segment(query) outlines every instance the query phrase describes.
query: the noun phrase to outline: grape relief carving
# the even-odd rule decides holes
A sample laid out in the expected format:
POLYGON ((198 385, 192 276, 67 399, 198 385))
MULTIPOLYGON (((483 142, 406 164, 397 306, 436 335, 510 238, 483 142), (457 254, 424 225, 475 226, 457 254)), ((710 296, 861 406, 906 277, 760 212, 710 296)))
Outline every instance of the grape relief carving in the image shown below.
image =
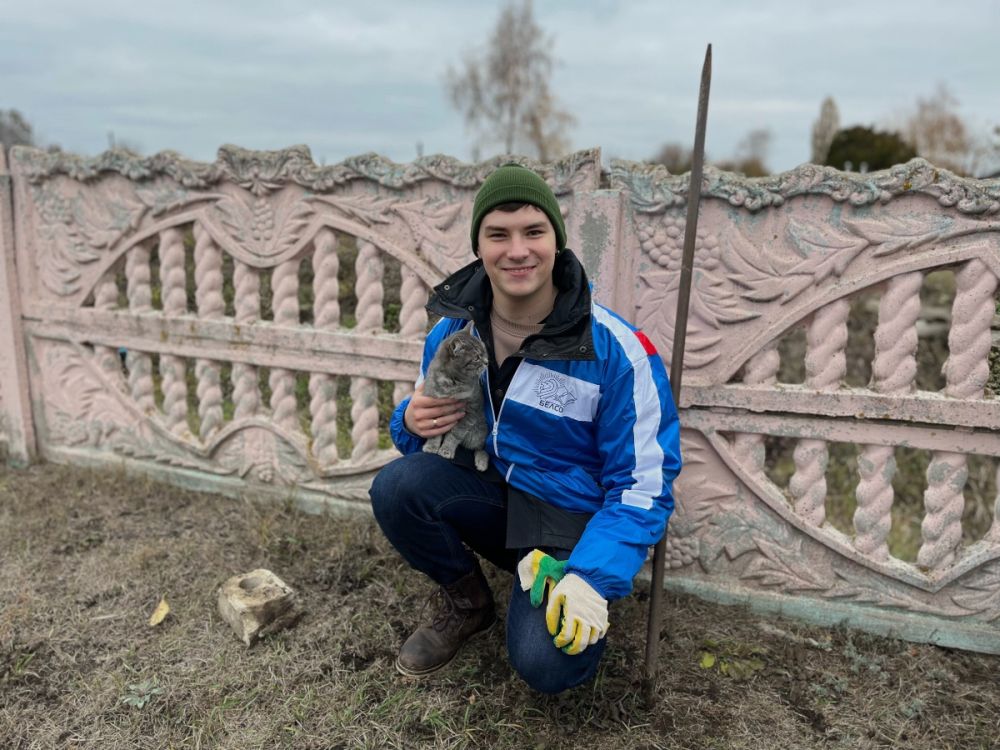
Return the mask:
MULTIPOLYGON (((689 370, 707 366, 721 355, 721 325, 751 319, 760 314, 742 305, 730 293, 730 283, 721 273, 722 249, 719 236, 707 229, 698 229, 695 250, 695 271, 692 282, 685 353, 685 368, 689 370)), ((674 314, 679 286, 679 272, 684 239, 685 220, 674 210, 661 216, 644 218, 638 226, 638 235, 642 249, 655 266, 640 275, 641 289, 637 298, 637 324, 655 339, 661 351, 669 352, 674 336, 674 314)))

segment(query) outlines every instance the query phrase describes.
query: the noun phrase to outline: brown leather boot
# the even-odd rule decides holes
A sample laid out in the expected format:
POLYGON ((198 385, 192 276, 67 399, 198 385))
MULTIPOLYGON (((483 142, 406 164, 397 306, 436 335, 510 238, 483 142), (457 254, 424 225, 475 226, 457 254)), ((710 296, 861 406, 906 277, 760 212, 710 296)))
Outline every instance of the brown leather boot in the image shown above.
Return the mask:
POLYGON ((401 674, 409 676, 423 676, 438 670, 450 662, 463 644, 473 636, 491 627, 496 619, 493 597, 485 578, 477 564, 476 569, 454 583, 440 588, 433 594, 429 603, 436 607, 431 624, 422 625, 410 635, 401 648, 395 664, 401 674))

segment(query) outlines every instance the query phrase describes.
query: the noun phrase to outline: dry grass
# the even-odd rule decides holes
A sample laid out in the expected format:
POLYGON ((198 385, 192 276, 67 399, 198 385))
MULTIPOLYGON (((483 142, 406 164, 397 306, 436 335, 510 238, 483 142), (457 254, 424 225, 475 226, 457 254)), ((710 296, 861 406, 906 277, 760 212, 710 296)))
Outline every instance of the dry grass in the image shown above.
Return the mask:
MULTIPOLYGON (((613 607, 611 642, 596 683, 552 699, 529 691, 507 667, 500 633, 461 653, 451 666, 423 682, 400 678, 391 667, 396 650, 430 589, 390 549, 368 517, 306 516, 290 508, 202 495, 120 475, 43 465, 20 471, 0 470, 0 747, 6 748, 560 748, 988 748, 1000 738, 1000 659, 772 620, 678 595, 667 595, 658 701, 649 708, 640 696, 647 597, 642 589, 613 607), (296 587, 309 613, 296 627, 246 649, 215 613, 215 589, 228 576, 263 565, 296 587), (173 609, 164 624, 151 629, 145 622, 162 594, 173 609), (720 673, 722 662, 743 668, 742 679, 720 673), (699 663, 706 650, 717 657, 717 667, 705 670, 699 663)), ((510 578, 490 569, 498 600, 504 600, 510 578)))

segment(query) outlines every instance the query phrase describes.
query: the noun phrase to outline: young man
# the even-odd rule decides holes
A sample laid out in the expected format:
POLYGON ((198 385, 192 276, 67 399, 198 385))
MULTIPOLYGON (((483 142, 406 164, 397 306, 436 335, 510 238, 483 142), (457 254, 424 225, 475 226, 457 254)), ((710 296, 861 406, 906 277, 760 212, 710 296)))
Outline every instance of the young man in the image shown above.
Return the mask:
POLYGON ((566 232, 557 200, 543 178, 526 168, 510 163, 494 171, 482 185, 474 204, 470 239, 477 259, 438 285, 427 309, 443 316, 427 337, 420 376, 414 394, 398 406, 390 423, 393 440, 404 456, 383 468, 370 489, 375 516, 384 533, 409 564, 439 584, 437 611, 403 643, 395 666, 411 677, 430 673, 447 664, 468 639, 494 624, 494 598, 478 564, 477 554, 508 571, 518 570, 521 585, 513 585, 507 615, 507 648, 512 665, 533 689, 557 693, 593 678, 604 649, 608 602, 627 595, 649 549, 663 534, 673 506, 672 481, 680 469, 679 426, 664 365, 648 339, 609 310, 593 302, 584 269, 566 244, 566 232), (490 469, 481 473, 460 456, 453 462, 420 451, 425 439, 447 432, 463 415, 460 402, 423 396, 422 380, 440 341, 471 321, 491 355, 484 381, 490 469), (562 579, 550 578, 546 606, 532 608, 528 590, 541 561, 565 561, 562 579))

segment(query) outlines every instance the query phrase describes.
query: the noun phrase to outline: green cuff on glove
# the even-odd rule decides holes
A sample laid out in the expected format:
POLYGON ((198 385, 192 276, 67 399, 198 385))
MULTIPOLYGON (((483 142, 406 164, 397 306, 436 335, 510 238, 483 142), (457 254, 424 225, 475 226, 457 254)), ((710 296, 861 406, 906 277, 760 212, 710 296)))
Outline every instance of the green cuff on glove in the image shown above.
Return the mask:
POLYGON ((530 602, 532 606, 537 608, 541 605, 545 591, 546 582, 550 580, 549 587, 553 586, 561 580, 565 574, 566 561, 558 561, 546 554, 540 553, 538 557, 532 560, 534 568, 537 561, 537 568, 530 592, 530 602))

